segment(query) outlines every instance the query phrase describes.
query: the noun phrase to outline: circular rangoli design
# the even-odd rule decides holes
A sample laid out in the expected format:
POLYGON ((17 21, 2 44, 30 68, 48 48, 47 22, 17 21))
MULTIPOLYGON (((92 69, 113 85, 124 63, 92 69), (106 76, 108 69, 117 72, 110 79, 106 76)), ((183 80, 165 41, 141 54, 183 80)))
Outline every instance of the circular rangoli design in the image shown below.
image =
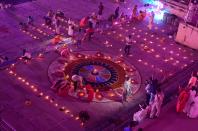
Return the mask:
MULTIPOLYGON (((58 81, 56 80, 61 79, 64 77, 68 75, 70 79, 72 75, 76 74, 80 76, 82 76, 84 84, 90 84, 93 88, 95 92, 95 94, 94 101, 98 102, 102 102, 115 101, 121 99, 123 88, 123 84, 125 80, 125 76, 128 76, 132 78, 132 93, 135 94, 138 90, 140 88, 141 82, 141 78, 139 73, 134 66, 126 62, 123 58, 115 57, 100 52, 86 51, 87 52, 76 53, 72 53, 68 56, 66 57, 63 55, 53 62, 52 63, 49 67, 48 74, 51 82, 58 81)), ((76 93, 71 93, 70 91, 69 95, 76 98, 81 99, 81 100, 87 97, 85 91, 81 90, 76 93)), ((61 52, 61 54, 65 54, 63 53, 61 52)))

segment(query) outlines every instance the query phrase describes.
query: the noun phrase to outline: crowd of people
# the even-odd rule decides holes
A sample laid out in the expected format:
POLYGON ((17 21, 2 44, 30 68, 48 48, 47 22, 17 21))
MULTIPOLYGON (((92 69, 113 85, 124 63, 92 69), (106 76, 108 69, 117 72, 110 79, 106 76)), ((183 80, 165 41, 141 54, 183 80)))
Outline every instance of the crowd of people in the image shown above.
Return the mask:
POLYGON ((198 91, 197 82, 198 76, 198 72, 193 72, 190 79, 189 80, 188 85, 185 87, 179 87, 179 94, 176 107, 176 111, 179 113, 183 113, 182 112, 186 113, 186 115, 190 118, 198 118, 198 91))
MULTIPOLYGON (((58 11, 49 10, 45 16, 43 17, 45 25, 55 30, 55 37, 58 36, 62 36, 61 23, 64 21, 68 22, 67 23, 67 37, 70 37, 73 42, 74 43, 78 49, 82 43, 87 40, 90 41, 94 35, 96 31, 103 33, 102 32, 106 29, 110 29, 110 31, 113 27, 113 25, 125 23, 127 22, 142 21, 144 20, 146 16, 149 16, 149 20, 148 27, 151 31, 154 20, 154 12, 148 13, 147 13, 146 9, 144 10, 139 10, 138 12, 138 6, 136 5, 135 4, 132 10, 131 16, 125 15, 123 11, 122 13, 119 6, 116 7, 114 12, 112 14, 111 13, 107 19, 105 19, 103 14, 104 14, 105 7, 101 1, 98 6, 98 10, 95 14, 95 12, 90 15, 84 17, 78 22, 74 22, 71 18, 67 19, 63 11, 57 10, 58 11)), ((34 20, 32 16, 28 16, 27 18, 27 22, 20 22, 19 24, 22 30, 23 30, 27 31, 30 26, 34 26, 34 20)), ((130 54, 130 50, 132 45, 132 36, 128 35, 125 40, 124 54, 127 56, 130 54)))
POLYGON ((163 103, 164 98, 164 94, 160 87, 157 79, 153 79, 151 76, 146 82, 145 91, 146 89, 146 99, 144 104, 140 105, 140 110, 138 112, 134 113, 133 117, 133 121, 140 122, 144 120, 144 119, 148 117, 152 119, 160 116, 161 107, 163 103))
MULTIPOLYGON (((140 109, 140 110, 133 114, 133 120, 125 127, 126 131, 129 130, 130 130, 138 124, 147 118, 152 118, 150 119, 157 118, 160 116, 161 107, 163 103, 164 98, 164 94, 159 85, 160 85, 156 79, 154 79, 151 77, 150 79, 146 81, 146 88, 145 86, 146 94, 146 98, 145 103, 139 105, 140 109)), ((180 87, 179 85, 179 95, 177 99, 176 110, 177 113, 184 113, 190 118, 198 118, 198 81, 198 72, 193 72, 186 87, 180 87)))
MULTIPOLYGON (((105 7, 101 1, 99 4, 97 13, 92 13, 91 15, 83 17, 78 24, 70 19, 67 20, 67 24, 68 28, 67 32, 67 36, 70 37, 76 41, 76 46, 79 47, 82 43, 82 42, 87 40, 90 41, 94 35, 96 30, 102 32, 106 29, 112 29, 113 25, 119 23, 121 24, 130 21, 143 21, 149 15, 148 29, 152 30, 154 22, 155 15, 153 11, 149 14, 146 10, 142 10, 138 11, 138 6, 135 4, 132 10, 131 16, 128 16, 120 12, 120 7, 118 6, 112 14, 111 13, 105 22, 103 16, 105 7)), ((160 116, 161 107, 163 103, 164 98, 164 94, 159 85, 158 80, 151 77, 146 82, 145 90, 146 92, 146 98, 145 103, 139 105, 140 110, 133 114, 133 121, 137 122, 141 122, 148 117, 152 119, 160 116)), ((191 78, 186 88, 179 88, 179 94, 178 101, 176 107, 176 112, 184 112, 190 118, 198 118, 198 98, 197 85, 198 73, 193 73, 191 78)), ((69 92, 77 93, 78 90, 85 90, 87 95, 87 99, 89 102, 93 101, 95 91, 92 85, 84 83, 83 77, 78 75, 79 74, 74 74, 70 79, 69 76, 65 76, 64 79, 60 79, 54 82, 51 87, 59 96, 67 96, 69 92)), ((55 35, 61 35, 61 23, 62 19, 66 20, 66 18, 63 12, 59 10, 55 12, 50 9, 47 14, 43 18, 46 26, 54 27, 55 31, 55 35)), ((122 102, 128 102, 128 97, 132 95, 132 86, 130 77, 126 77, 126 79, 123 85, 123 89, 122 102)), ((127 56, 130 54, 130 50, 133 42, 132 40, 132 36, 128 35, 125 40, 124 54, 127 56)), ((19 24, 22 30, 28 30, 28 26, 34 26, 34 20, 32 16, 27 16, 27 22, 20 22, 19 24)), ((32 57, 30 53, 25 50, 23 50, 22 58, 29 61, 32 57)), ((2 63, 4 59, 0 57, 0 63, 2 63)), ((0 3, 0 9, 5 7, 0 3)), ((143 130, 140 127, 139 131, 143 130)))
POLYGON ((0 2, 0 9, 5 9, 10 8, 14 5, 10 4, 7 4, 2 2, 1 4, 0 2))

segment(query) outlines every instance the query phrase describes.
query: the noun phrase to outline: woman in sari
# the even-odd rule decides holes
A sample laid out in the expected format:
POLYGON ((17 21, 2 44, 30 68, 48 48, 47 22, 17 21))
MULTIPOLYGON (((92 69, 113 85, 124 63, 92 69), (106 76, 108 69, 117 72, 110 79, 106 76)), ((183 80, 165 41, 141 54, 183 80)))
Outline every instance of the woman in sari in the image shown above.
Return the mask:
POLYGON ((89 84, 88 83, 85 87, 87 91, 88 95, 87 100, 89 101, 87 102, 92 102, 92 101, 94 97, 94 91, 93 87, 89 84))
POLYGON ((183 112, 184 109, 189 98, 189 93, 188 89, 183 89, 180 93, 177 101, 176 108, 176 112, 183 112))
POLYGON ((68 94, 70 87, 71 87, 69 82, 66 82, 68 83, 64 83, 66 84, 64 85, 59 88, 57 94, 58 92, 58 95, 63 97, 68 95, 68 94))
POLYGON ((131 16, 132 20, 137 18, 137 14, 138 16, 137 12, 138 14, 137 10, 138 12, 137 5, 135 5, 132 11, 132 18, 131 16))

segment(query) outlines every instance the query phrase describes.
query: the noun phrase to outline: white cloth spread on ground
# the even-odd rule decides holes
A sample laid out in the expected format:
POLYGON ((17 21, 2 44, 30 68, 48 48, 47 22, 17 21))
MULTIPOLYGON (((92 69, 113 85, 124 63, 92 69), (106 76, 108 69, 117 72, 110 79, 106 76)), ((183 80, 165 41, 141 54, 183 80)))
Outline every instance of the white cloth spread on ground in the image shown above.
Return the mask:
POLYGON ((146 109, 142 109, 135 113, 133 117, 133 120, 139 122, 140 122, 146 118, 148 111, 149 108, 147 107, 146 109))

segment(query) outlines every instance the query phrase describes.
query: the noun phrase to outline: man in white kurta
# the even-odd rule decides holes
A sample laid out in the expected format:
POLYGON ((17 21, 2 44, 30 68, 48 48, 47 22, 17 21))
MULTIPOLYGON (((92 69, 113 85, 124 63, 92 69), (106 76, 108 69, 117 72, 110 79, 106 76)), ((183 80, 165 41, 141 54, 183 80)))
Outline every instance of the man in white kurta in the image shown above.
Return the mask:
POLYGON ((191 118, 197 118, 198 116, 198 96, 196 96, 193 101, 193 104, 191 105, 189 113, 186 115, 189 116, 191 118))
POLYGON ((163 92, 159 89, 156 94, 155 94, 153 103, 151 105, 151 109, 150 118, 159 117, 161 109, 161 108, 163 102, 164 96, 163 92))
POLYGON ((194 90, 190 90, 189 93, 189 95, 190 93, 189 98, 183 111, 184 112, 189 114, 190 110, 190 108, 196 95, 196 91, 193 89, 194 90))
POLYGON ((189 80, 188 85, 190 88, 194 86, 196 86, 197 80, 197 74, 196 74, 193 72, 190 79, 189 80))
POLYGON ((131 89, 132 85, 131 80, 132 79, 127 77, 124 83, 124 88, 126 89, 128 97, 132 92, 131 91, 131 89))

